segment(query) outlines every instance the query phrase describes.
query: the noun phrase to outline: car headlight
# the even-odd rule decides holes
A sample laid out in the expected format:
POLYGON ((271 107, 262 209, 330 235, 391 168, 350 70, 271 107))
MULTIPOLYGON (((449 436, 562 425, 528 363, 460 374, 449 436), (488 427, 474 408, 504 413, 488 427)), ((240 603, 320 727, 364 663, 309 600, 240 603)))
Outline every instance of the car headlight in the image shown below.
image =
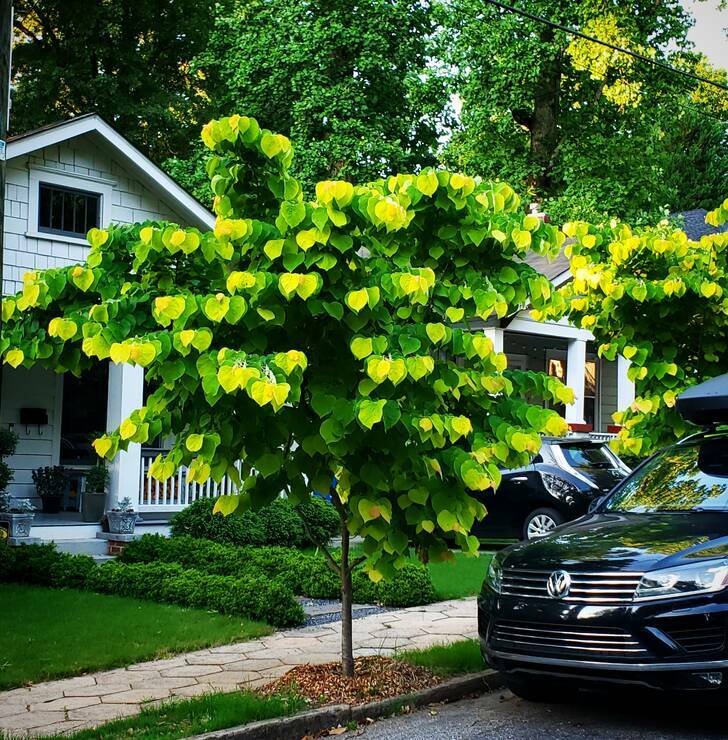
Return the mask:
POLYGON ((503 569, 500 556, 500 552, 499 554, 494 555, 490 562, 486 573, 485 582, 488 587, 493 591, 499 595, 502 591, 502 577, 503 569))
POLYGON ((707 593, 719 591, 728 586, 728 559, 718 559, 698 563, 659 570, 647 573, 643 576, 636 590, 635 600, 652 600, 671 597, 707 593))
POLYGON ((541 477, 545 487, 553 496, 564 501, 568 504, 573 504, 575 500, 574 497, 579 494, 579 489, 571 483, 558 476, 546 473, 541 473, 541 477))

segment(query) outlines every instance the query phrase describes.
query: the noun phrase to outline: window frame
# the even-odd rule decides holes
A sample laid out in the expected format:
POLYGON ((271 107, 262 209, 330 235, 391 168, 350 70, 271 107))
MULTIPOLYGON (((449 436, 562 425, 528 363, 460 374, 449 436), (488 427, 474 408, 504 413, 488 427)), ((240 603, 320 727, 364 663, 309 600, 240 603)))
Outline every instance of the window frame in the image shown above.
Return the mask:
POLYGON ((114 182, 75 173, 62 173, 50 168, 35 167, 30 170, 29 184, 28 225, 26 236, 29 237, 89 247, 88 243, 85 239, 66 232, 42 230, 39 223, 40 211, 40 184, 90 195, 99 196, 99 226, 102 228, 111 222, 112 195, 114 182))

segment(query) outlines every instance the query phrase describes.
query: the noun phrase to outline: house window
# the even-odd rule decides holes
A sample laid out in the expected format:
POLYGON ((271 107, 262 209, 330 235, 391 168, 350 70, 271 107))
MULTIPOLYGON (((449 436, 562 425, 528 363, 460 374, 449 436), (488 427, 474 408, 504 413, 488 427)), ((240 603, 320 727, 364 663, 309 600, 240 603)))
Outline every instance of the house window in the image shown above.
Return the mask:
POLYGON ((100 226, 101 194, 39 182, 38 214, 38 232, 85 239, 88 230, 100 226))

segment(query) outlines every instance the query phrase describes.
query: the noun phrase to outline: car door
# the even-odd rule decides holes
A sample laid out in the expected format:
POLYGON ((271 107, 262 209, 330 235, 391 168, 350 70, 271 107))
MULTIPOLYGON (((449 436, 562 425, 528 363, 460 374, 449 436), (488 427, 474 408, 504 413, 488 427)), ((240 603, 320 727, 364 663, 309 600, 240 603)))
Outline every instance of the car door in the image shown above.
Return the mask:
POLYGON ((502 471, 503 475, 501 483, 496 491, 478 492, 472 495, 484 504, 488 512, 487 516, 480 522, 475 523, 472 533, 481 539, 494 538, 521 538, 524 517, 532 510, 532 505, 537 487, 536 474, 533 464, 516 470, 502 471))

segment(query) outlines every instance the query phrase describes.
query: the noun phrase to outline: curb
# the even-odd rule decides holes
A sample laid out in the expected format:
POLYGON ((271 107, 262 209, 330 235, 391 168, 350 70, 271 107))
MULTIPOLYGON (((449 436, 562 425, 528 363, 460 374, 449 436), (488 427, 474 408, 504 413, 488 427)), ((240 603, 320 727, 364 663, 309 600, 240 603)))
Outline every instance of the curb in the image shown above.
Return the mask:
POLYGON ((501 688, 504 684, 503 678, 497 671, 487 670, 477 673, 453 678, 428 689, 359 706, 352 706, 344 704, 332 705, 302 712, 292 716, 261 721, 196 736, 193 740, 290 740, 314 734, 335 726, 343 726, 352 721, 358 722, 367 719, 378 719, 395 713, 405 706, 418 707, 429 704, 453 701, 475 693, 486 693, 501 688))

